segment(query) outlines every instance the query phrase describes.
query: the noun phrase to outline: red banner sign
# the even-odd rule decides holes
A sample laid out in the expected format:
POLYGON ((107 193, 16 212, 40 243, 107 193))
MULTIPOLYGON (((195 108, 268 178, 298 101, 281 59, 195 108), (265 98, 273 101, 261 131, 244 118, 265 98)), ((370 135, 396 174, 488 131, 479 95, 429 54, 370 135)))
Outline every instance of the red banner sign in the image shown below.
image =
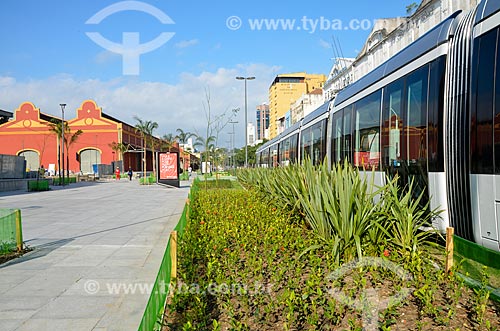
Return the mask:
POLYGON ((159 153, 159 169, 160 179, 174 179, 174 180, 178 179, 178 159, 177 161, 178 153, 159 153))

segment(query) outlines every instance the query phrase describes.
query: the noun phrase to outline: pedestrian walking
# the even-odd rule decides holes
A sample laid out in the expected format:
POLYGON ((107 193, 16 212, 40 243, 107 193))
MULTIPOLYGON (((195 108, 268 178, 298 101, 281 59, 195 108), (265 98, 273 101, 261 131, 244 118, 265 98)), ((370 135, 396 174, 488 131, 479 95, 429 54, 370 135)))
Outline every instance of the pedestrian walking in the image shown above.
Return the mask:
POLYGON ((130 166, 128 172, 129 181, 130 181, 132 180, 133 172, 130 166))
POLYGON ((119 167, 117 167, 115 172, 116 178, 116 180, 120 180, 120 171, 119 167))

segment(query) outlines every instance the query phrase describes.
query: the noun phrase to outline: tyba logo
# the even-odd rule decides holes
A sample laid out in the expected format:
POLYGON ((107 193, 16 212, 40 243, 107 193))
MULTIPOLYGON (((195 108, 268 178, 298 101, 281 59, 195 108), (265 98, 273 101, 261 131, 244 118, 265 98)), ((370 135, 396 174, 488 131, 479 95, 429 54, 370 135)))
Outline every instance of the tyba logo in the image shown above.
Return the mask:
MULTIPOLYGON (((384 298, 379 297, 379 294, 375 288, 368 287, 363 289, 362 295, 358 298, 354 298, 347 295, 340 290, 335 288, 327 290, 333 297, 340 302, 362 312, 363 330, 370 331, 374 331, 379 330, 378 320, 379 312, 396 305, 403 301, 411 292, 411 288, 402 287, 395 293, 391 296, 384 298)), ((376 257, 363 257, 357 260, 347 263, 327 276, 327 280, 332 281, 336 281, 340 280, 351 272, 358 269, 365 269, 365 273, 368 268, 383 268, 391 271, 395 276, 399 278, 404 282, 409 282, 412 278, 411 274, 396 264, 388 260, 376 257)))
MULTIPOLYGON (((150 52, 160 47, 173 37, 175 33, 171 32, 162 32, 158 37, 146 43, 140 44, 140 36, 139 32, 122 32, 122 44, 116 43, 105 38, 99 32, 86 32, 86 35, 94 42, 108 51, 122 55, 123 63, 123 75, 139 75, 139 65, 140 55, 146 53, 150 52)), ((98 24, 107 17, 119 12, 126 11, 138 11, 143 12, 155 17, 163 24, 175 24, 175 22, 166 14, 154 6, 138 1, 123 1, 111 5, 103 9, 98 12, 85 22, 85 24, 98 24)))

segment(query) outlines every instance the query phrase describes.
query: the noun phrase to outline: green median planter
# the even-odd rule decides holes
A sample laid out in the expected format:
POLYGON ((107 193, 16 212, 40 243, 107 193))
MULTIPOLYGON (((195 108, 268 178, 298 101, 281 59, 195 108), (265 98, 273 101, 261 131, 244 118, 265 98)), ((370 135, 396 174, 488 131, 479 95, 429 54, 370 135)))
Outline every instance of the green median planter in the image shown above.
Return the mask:
POLYGON ((33 181, 28 181, 28 191, 48 191, 49 189, 49 181, 44 179, 43 180, 33 181))

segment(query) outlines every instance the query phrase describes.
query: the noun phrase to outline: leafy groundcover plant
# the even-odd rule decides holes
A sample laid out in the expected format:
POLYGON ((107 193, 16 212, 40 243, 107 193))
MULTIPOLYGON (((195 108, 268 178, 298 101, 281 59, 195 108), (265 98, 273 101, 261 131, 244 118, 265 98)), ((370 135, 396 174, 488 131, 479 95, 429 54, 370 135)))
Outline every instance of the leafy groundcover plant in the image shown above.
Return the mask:
POLYGON ((488 298, 485 289, 470 291, 454 273, 446 274, 442 269, 443 251, 427 248, 429 239, 416 230, 429 214, 411 217, 404 213, 418 214, 419 210, 409 198, 405 203, 404 194, 390 186, 375 190, 357 177, 355 170, 341 167, 330 172, 306 166, 294 166, 288 168, 247 172, 242 177, 247 189, 204 189, 202 184, 191 202, 192 211, 183 237, 179 241, 179 278, 171 285, 172 294, 167 303, 163 330, 361 330, 369 326, 381 330, 495 330, 500 327, 498 309, 488 298), (333 188, 324 192, 315 188, 318 182, 333 188), (402 213, 408 217, 398 225, 402 213), (351 228, 349 222, 362 224, 351 228), (354 263, 361 257, 365 263, 354 263))

